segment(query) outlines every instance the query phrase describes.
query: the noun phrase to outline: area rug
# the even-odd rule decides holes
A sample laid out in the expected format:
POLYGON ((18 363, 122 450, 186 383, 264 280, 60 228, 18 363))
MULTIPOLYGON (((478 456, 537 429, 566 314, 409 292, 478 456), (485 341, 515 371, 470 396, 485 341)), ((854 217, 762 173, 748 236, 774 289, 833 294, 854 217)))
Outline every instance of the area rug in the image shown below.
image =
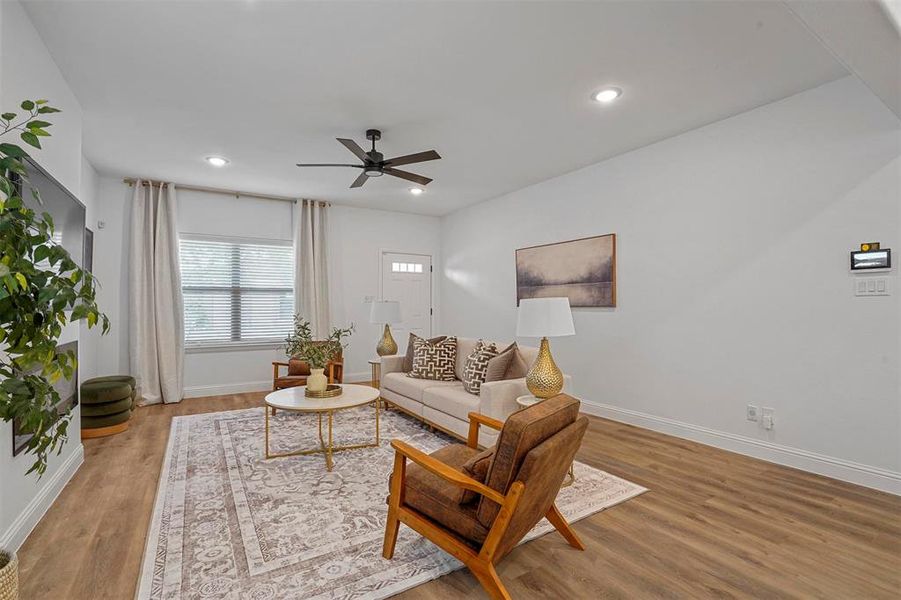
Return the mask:
MULTIPOLYGON (((264 460, 264 414, 262 408, 174 417, 150 527, 137 596, 139 600, 206 598, 267 600, 274 599, 383 599, 462 567, 461 563, 402 525, 393 561, 380 556, 387 512, 387 482, 394 458, 389 441, 397 437, 428 453, 454 441, 431 431, 415 419, 393 412, 382 412, 380 447, 336 453, 332 472, 327 472, 321 454, 264 460)), ((580 463, 575 464, 576 483, 561 490, 556 503, 568 521, 575 521, 643 493, 645 488, 580 463)), ((317 416, 281 412, 270 420, 273 453, 318 446, 317 416)), ((374 440, 374 410, 365 407, 335 413, 335 444, 359 444, 374 440)), ((553 530, 545 519, 525 539, 532 539, 553 530)))

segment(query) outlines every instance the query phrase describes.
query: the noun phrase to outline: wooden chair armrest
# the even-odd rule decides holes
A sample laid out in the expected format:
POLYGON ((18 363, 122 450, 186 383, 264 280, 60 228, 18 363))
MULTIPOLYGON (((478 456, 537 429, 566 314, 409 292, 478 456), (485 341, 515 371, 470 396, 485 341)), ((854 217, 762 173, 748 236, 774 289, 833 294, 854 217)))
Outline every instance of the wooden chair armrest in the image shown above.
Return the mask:
POLYGON ((504 496, 495 490, 415 448, 399 440, 392 440, 391 445, 398 454, 402 455, 428 471, 455 485, 479 494, 499 504, 503 504, 505 500, 504 496))
POLYGON ((500 431, 503 427, 503 423, 497 420, 480 414, 481 413, 471 412, 468 415, 470 424, 467 441, 467 445, 472 448, 478 448, 478 440, 479 426, 483 425, 500 431))

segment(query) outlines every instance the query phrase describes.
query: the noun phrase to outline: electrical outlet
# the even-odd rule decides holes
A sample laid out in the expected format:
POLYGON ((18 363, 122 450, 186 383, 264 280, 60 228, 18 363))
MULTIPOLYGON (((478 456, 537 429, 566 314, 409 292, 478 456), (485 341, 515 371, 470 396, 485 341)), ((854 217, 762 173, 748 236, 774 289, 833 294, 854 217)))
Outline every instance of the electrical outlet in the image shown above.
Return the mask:
POLYGON ((747 420, 752 421, 758 421, 759 415, 759 411, 757 406, 749 404, 746 410, 746 416, 747 420))
POLYGON ((761 413, 761 423, 764 429, 768 430, 772 430, 775 424, 774 415, 774 408, 763 407, 761 413))

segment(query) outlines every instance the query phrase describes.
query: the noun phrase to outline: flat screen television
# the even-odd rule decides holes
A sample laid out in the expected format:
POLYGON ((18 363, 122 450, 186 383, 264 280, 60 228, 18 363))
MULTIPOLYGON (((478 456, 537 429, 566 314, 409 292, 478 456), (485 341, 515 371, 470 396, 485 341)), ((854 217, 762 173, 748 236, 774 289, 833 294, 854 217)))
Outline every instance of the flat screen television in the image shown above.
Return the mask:
MULTIPOLYGON (((49 213, 54 223, 54 242, 65 248, 79 266, 84 266, 84 256, 86 208, 80 201, 36 162, 30 158, 24 160, 27 175, 25 179, 14 176, 13 180, 25 204, 39 214, 45 212, 49 213), (34 189, 38 190, 42 202, 37 201, 32 193, 34 189)), ((78 403, 78 376, 77 371, 70 380, 61 379, 53 385, 60 397, 60 401, 56 408, 58 415, 65 415, 78 403)), ((23 428, 18 420, 13 419, 13 456, 25 451, 32 434, 23 428)), ((58 352, 78 352, 78 341, 60 344, 57 348, 58 352)))
POLYGON ((54 241, 66 249, 79 266, 84 266, 84 251, 86 208, 80 201, 36 162, 30 158, 24 160, 28 179, 15 178, 15 182, 26 206, 35 210, 39 214, 45 212, 49 213, 54 223, 54 241), (31 193, 34 188, 38 190, 43 204, 36 201, 31 193))

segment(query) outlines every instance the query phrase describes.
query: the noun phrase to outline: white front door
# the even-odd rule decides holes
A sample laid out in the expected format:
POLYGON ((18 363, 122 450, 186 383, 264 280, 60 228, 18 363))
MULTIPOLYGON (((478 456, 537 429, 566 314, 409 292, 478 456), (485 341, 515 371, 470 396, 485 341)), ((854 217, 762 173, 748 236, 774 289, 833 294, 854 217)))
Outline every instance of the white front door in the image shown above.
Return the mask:
POLYGON ((393 335, 398 345, 398 354, 405 354, 410 332, 425 338, 431 337, 431 256, 426 255, 383 252, 381 265, 382 279, 381 296, 383 300, 395 300, 400 302, 400 306, 402 322, 391 325, 393 335))

